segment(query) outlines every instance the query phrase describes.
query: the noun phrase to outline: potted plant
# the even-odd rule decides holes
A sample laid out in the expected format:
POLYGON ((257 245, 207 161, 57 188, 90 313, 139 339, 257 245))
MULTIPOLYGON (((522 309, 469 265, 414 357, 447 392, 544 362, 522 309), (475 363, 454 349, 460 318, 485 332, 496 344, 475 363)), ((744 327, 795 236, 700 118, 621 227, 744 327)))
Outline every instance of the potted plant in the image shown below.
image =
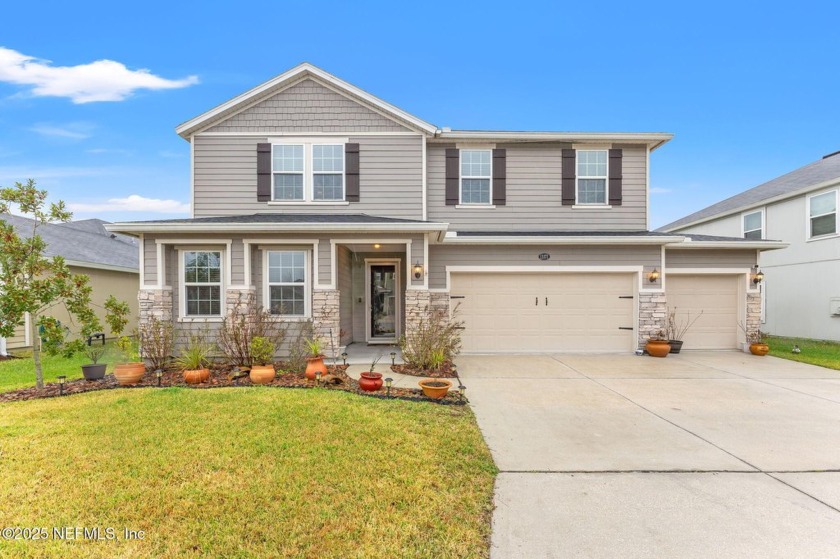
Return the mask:
POLYGON ((383 386, 382 374, 380 373, 374 372, 375 367, 381 358, 381 355, 373 360, 369 370, 360 374, 359 386, 363 391, 374 392, 379 390, 383 386))
POLYGON ((764 356, 768 354, 770 349, 768 344, 764 340, 764 336, 760 330, 747 331, 747 329, 741 325, 741 329, 744 331, 746 340, 749 345, 749 350, 751 354, 759 356, 764 356))
POLYGON ((320 339, 316 338, 306 339, 305 342, 306 349, 309 354, 307 361, 307 366, 305 372, 306 379, 315 380, 317 371, 320 371, 322 375, 327 375, 327 369, 323 359, 323 345, 320 339))
POLYGON ((249 345, 250 356, 252 364, 249 376, 252 383, 257 384, 267 384, 272 382, 275 378, 276 374, 273 364, 273 359, 276 349, 275 345, 268 337, 257 336, 252 339, 249 345))
POLYGON ((180 356, 174 362, 183 372, 185 382, 189 384, 198 384, 207 381, 210 376, 210 372, 208 368, 211 347, 202 336, 195 335, 191 335, 185 347, 182 351, 180 356))
POLYGON ((660 329, 655 335, 651 336, 646 344, 645 349, 650 356, 657 357, 666 357, 671 350, 671 346, 666 338, 666 333, 664 330, 660 329))
POLYGON ((81 366, 84 378, 89 381, 103 379, 106 371, 107 365, 105 364, 99 364, 98 362, 105 352, 105 346, 86 346, 84 349, 84 353, 92 363, 81 366))
POLYGON ((136 340, 127 336, 121 336, 117 342, 117 346, 120 351, 124 361, 115 365, 114 373, 113 373, 119 384, 123 386, 136 384, 141 380, 145 372, 145 364, 140 359, 139 349, 136 340))
POLYGON ((444 379, 431 378, 433 379, 423 379, 418 383, 426 397, 433 399, 441 399, 445 397, 452 385, 451 381, 444 379))
POLYGON ((699 314, 692 319, 690 311, 686 312, 685 320, 681 320, 677 315, 677 307, 668 311, 667 330, 667 339, 671 348, 670 353, 679 354, 683 345, 683 338, 687 332, 703 314, 702 309, 699 314))

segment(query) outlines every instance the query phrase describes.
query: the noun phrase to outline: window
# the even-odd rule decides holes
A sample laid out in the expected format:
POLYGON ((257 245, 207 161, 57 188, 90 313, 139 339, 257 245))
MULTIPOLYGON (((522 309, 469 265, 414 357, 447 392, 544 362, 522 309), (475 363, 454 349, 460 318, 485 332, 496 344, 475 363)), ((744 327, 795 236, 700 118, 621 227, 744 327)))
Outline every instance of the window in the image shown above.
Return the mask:
POLYGON ((747 239, 764 239, 763 230, 764 212, 760 210, 751 213, 743 214, 743 237, 747 239))
POLYGON ((307 252, 298 250, 287 250, 283 251, 267 251, 267 280, 268 308, 272 314, 291 316, 307 316, 308 282, 307 252))
POLYGON ((831 235, 837 232, 836 216, 837 208, 837 191, 832 191, 808 197, 809 215, 810 238, 826 235, 831 235))
POLYGON ((184 293, 185 303, 184 307, 186 316, 221 316, 221 296, 222 282, 221 261, 221 251, 185 251, 184 256, 184 293))
POLYGON ((491 201, 491 150, 460 150, 461 181, 461 194, 460 203, 465 204, 480 204, 489 205, 491 201))
POLYGON ((577 198, 576 203, 582 205, 591 205, 596 204, 607 205, 606 190, 608 173, 607 168, 607 150, 577 150, 577 198))
POLYGON ((274 182, 273 199, 278 200, 304 200, 304 145, 274 145, 272 161, 274 182))
POLYGON ((344 200, 343 184, 344 162, 344 145, 312 145, 313 157, 313 200, 344 200))
POLYGON ((283 202, 332 201, 343 201, 345 197, 344 188, 344 144, 319 144, 303 143, 301 144, 273 144, 272 151, 273 201, 283 202))

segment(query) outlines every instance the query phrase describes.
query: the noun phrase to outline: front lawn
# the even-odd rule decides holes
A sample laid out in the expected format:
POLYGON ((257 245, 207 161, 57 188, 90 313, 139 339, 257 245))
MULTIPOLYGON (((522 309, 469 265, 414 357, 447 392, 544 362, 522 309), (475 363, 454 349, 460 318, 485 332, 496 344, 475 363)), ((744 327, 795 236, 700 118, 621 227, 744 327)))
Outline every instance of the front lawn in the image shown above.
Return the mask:
POLYGON ((840 370, 840 343, 836 342, 796 338, 768 336, 766 340, 770 348, 770 355, 777 357, 840 370), (801 351, 797 354, 792 352, 794 345, 798 345, 801 351))
MULTIPOLYGON (((0 393, 27 387, 35 385, 35 373, 31 350, 21 351, 14 350, 10 352, 23 358, 0 361, 0 393)), ((77 354, 70 358, 65 358, 61 356, 51 356, 42 352, 41 357, 45 383, 56 382, 57 376, 64 375, 70 380, 82 377, 81 365, 91 363, 83 353, 77 354)), ((108 363, 107 373, 111 373, 119 355, 113 342, 108 342, 106 352, 100 360, 100 363, 108 363)))
POLYGON ((250 388, 203 390, 145 388, 107 391, 0 405, 0 527, 45 527, 51 535, 46 541, 0 541, 0 557, 201 557, 438 558, 487 556, 493 484, 496 469, 468 407, 363 398, 350 393, 324 390, 250 388), (57 541, 52 535, 52 527, 100 528, 100 540, 57 541), (144 531, 144 539, 125 541, 123 529, 144 531), (106 528, 115 529, 116 541, 107 541, 106 528))

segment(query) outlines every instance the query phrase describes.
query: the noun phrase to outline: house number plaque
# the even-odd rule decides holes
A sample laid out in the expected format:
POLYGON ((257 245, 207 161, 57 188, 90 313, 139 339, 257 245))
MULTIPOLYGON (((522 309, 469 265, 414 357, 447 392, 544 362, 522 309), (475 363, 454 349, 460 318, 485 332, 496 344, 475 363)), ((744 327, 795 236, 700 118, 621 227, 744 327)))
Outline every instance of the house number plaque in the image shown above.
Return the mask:
POLYGON ((539 260, 545 261, 550 259, 550 254, 548 253, 540 253, 538 256, 539 260))

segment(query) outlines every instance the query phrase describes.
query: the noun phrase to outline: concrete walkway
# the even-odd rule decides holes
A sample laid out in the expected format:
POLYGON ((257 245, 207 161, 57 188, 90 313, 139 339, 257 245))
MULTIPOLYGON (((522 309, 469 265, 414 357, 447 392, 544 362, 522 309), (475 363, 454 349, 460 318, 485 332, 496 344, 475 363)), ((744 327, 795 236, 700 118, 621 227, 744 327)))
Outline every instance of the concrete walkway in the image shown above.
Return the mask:
POLYGON ((840 372, 769 357, 761 358, 734 352, 686 352, 663 359, 625 355, 461 356, 456 361, 484 437, 501 472, 497 479, 491 553, 493 559, 571 557, 840 557, 840 372))

